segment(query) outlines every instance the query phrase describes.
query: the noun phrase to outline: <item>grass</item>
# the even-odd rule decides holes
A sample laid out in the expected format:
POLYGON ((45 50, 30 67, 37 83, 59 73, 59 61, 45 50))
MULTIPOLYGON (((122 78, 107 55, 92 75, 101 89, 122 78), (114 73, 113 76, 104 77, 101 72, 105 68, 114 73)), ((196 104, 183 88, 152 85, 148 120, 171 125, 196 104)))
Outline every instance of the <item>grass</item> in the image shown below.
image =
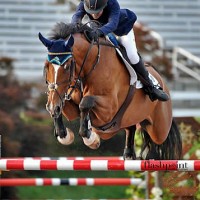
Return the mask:
POLYGON ((195 120, 200 123, 200 117, 196 117, 195 120))

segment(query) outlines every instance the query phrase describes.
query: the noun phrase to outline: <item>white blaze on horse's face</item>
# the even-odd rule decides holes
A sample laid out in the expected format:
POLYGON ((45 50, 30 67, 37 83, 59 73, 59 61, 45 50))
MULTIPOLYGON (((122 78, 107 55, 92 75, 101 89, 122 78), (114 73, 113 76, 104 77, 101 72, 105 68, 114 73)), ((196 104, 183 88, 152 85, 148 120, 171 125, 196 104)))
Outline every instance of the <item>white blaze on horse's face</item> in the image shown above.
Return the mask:
POLYGON ((60 67, 60 65, 52 64, 54 68, 54 82, 56 85, 57 81, 58 71, 60 67))
MULTIPOLYGON (((57 85, 58 73, 60 66, 61 65, 53 64, 52 65, 54 69, 54 83, 51 83, 55 85, 54 86, 52 90, 53 92, 56 88, 57 90, 57 85)), ((56 113, 54 113, 55 111, 55 107, 54 102, 53 100, 49 101, 49 99, 46 105, 46 108, 47 110, 50 114, 52 116, 56 113)), ((49 91, 51 91, 50 89, 49 91)))

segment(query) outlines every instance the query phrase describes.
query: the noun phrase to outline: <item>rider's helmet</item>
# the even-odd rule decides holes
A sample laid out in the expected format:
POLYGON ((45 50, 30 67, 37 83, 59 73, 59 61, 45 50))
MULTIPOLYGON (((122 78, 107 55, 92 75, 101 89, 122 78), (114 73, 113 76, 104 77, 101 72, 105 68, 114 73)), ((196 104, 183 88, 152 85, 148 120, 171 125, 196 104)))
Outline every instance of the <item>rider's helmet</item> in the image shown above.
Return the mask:
POLYGON ((95 14, 100 12, 100 11, 104 9, 107 4, 108 0, 84 0, 84 7, 87 13, 91 14, 95 14))

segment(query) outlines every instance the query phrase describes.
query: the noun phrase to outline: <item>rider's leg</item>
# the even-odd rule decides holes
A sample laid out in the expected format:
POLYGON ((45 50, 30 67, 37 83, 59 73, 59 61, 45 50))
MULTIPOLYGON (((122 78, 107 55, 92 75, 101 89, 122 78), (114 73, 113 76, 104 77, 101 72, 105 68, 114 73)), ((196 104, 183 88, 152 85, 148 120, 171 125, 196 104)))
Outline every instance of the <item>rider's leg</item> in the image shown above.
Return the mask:
POLYGON ((120 37, 120 41, 125 48, 127 52, 128 57, 132 65, 132 66, 138 75, 139 75, 140 79, 144 85, 145 90, 149 96, 152 101, 156 100, 157 99, 163 101, 167 101, 169 98, 167 94, 160 88, 157 88, 150 79, 148 71, 146 69, 142 60, 138 54, 136 46, 135 38, 133 30, 131 30, 128 34, 120 37))

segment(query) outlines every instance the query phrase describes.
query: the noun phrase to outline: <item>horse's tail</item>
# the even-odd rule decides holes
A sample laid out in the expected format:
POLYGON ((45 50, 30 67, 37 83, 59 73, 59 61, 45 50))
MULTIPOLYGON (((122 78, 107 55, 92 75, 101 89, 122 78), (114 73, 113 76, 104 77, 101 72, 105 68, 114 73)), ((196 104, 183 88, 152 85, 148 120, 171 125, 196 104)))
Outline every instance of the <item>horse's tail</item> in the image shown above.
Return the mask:
POLYGON ((163 144, 159 145, 155 144, 151 139, 149 135, 146 131, 143 130, 142 132, 143 138, 143 145, 141 149, 141 158, 147 159, 166 160, 173 160, 180 159, 182 156, 182 142, 181 135, 176 124, 173 119, 172 123, 167 139, 165 140, 163 144))

